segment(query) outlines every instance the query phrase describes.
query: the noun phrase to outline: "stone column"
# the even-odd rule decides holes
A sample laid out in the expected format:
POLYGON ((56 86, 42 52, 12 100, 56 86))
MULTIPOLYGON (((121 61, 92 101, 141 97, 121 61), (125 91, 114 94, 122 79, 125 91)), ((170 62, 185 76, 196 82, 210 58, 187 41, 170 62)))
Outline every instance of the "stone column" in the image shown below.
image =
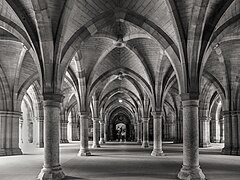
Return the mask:
POLYGON ((141 122, 137 122, 137 142, 138 144, 142 144, 142 125, 141 127, 142 123, 141 122))
POLYGON ((38 132, 37 138, 38 136, 38 141, 36 145, 37 147, 42 148, 44 147, 44 115, 43 106, 42 102, 38 103, 37 104, 37 108, 36 108, 38 111, 38 117, 36 118, 37 122, 38 131, 37 134, 38 132))
POLYGON ((0 111, 0 156, 11 155, 19 155, 23 153, 19 147, 19 120, 21 116, 21 112, 5 111, 0 111))
POLYGON ((182 143, 183 142, 182 139, 182 122, 178 120, 176 120, 175 128, 175 132, 174 143, 182 143))
POLYGON ((93 124, 93 139, 92 148, 96 148, 100 147, 99 140, 99 118, 92 118, 93 124))
POLYGON ((199 163, 199 130, 198 111, 199 101, 197 100, 193 100, 187 99, 189 100, 184 100, 182 101, 183 109, 183 165, 178 175, 179 180, 180 179, 187 180, 200 179, 202 180, 206 179, 205 176, 200 168, 199 163))
POLYGON ((38 121, 38 129, 39 137, 38 135, 39 140, 38 147, 40 148, 44 147, 44 117, 40 117, 38 121))
POLYGON ((201 117, 200 120, 200 142, 199 146, 202 147, 209 147, 210 145, 210 117, 204 116, 206 117, 201 117))
POLYGON ((216 119, 212 119, 211 122, 211 131, 212 129, 211 134, 211 142, 216 143, 220 142, 220 132, 219 121, 216 119))
POLYGON ((23 143, 23 120, 22 115, 19 119, 19 143, 23 143))
POLYGON ((107 140, 107 123, 104 123, 104 141, 106 144, 107 140))
POLYGON ((232 118, 231 116, 232 122, 232 129, 231 127, 232 131, 232 143, 231 154, 233 155, 237 155, 238 153, 238 115, 234 113, 232 113, 232 118))
POLYGON ((74 119, 73 123, 72 121, 72 141, 79 141, 80 139, 78 137, 79 135, 78 122, 74 121, 77 119, 74 119))
POLYGON ((52 94, 44 97, 44 104, 43 102, 44 110, 44 164, 42 169, 39 175, 38 174, 38 179, 42 180, 57 179, 63 179, 64 177, 65 176, 59 163, 59 144, 60 138, 59 138, 60 116, 60 103, 62 100, 62 95, 52 94))
POLYGON ((137 141, 137 123, 135 123, 134 126, 134 141, 137 141))
POLYGON ((154 133, 154 137, 153 142, 154 140, 153 149, 153 150, 151 154, 153 156, 160 156, 164 155, 162 149, 162 117, 161 112, 152 112, 154 124, 153 127, 154 132, 152 133, 154 133))
POLYGON ((80 119, 80 149, 78 155, 79 156, 90 156, 91 154, 88 147, 88 124, 89 114, 86 112, 81 112, 79 113, 80 119))
POLYGON ((142 147, 145 148, 149 147, 149 118, 142 118, 143 128, 143 138, 142 147))
POLYGON ((238 122, 238 148, 237 155, 240 155, 240 112, 237 112, 238 122))
POLYGON ((99 144, 104 144, 105 142, 104 133, 104 129, 105 123, 102 119, 100 122, 99 120, 100 126, 100 139, 99 144))
POLYGON ((69 143, 68 139, 67 138, 67 128, 68 122, 64 121, 61 121, 61 136, 60 143, 69 143))
POLYGON ((231 126, 232 128, 231 123, 231 118, 229 110, 228 112, 224 111, 226 112, 223 112, 224 128, 224 148, 222 149, 222 153, 228 155, 232 154, 231 153, 232 147, 232 141, 231 130, 232 132, 231 126))
POLYGON ((222 119, 219 120, 220 130, 220 143, 224 143, 224 120, 222 119))
POLYGON ((67 118, 67 114, 64 109, 63 112, 61 114, 61 123, 60 130, 61 134, 60 143, 69 143, 68 139, 67 138, 67 127, 68 123, 67 118))

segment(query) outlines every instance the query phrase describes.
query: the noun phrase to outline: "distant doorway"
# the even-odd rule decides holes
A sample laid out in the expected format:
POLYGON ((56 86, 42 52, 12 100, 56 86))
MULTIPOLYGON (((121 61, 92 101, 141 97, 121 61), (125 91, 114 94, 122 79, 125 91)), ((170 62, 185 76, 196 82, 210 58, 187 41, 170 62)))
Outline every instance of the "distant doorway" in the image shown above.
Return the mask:
POLYGON ((126 142, 126 136, 127 132, 126 125, 122 123, 120 123, 116 124, 116 126, 117 138, 118 142, 126 142))

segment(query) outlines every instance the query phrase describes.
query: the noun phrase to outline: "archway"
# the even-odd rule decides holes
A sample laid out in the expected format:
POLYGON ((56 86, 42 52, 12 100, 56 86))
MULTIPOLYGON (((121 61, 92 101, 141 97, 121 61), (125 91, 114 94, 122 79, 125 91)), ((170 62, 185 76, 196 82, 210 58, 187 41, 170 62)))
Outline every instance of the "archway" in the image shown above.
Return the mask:
POLYGON ((126 141, 132 141, 133 139, 133 130, 131 122, 129 118, 126 114, 120 113, 118 115, 117 113, 114 117, 110 117, 110 121, 109 130, 110 134, 109 135, 109 139, 112 141, 121 141, 119 142, 126 141))

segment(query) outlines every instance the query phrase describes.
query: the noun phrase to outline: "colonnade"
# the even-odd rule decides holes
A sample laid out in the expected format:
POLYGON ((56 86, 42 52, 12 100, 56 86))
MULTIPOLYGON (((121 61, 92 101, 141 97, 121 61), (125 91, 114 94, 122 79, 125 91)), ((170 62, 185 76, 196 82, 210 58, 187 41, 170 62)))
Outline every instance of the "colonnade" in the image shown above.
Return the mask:
MULTIPOLYGON (((63 178, 64 174, 59 163, 59 143, 67 141, 67 123, 66 114, 61 114, 60 110, 61 96, 59 95, 55 95, 50 98, 43 101, 43 104, 38 104, 39 110, 38 119, 37 119, 39 131, 38 135, 39 147, 44 146, 44 165, 39 175, 39 179, 50 179, 63 178), (44 123, 44 139, 43 136, 43 121, 44 123)), ((179 179, 193 178, 204 179, 204 175, 201 170, 199 164, 199 141, 204 146, 209 144, 210 134, 207 130, 209 130, 211 117, 199 117, 198 112, 198 100, 192 99, 182 101, 183 122, 180 117, 176 122, 175 126, 173 126, 176 130, 175 138, 177 141, 181 141, 181 135, 183 140, 183 166, 178 175, 179 179)), ((215 141, 218 142, 225 140, 225 146, 223 150, 225 154, 239 154, 239 136, 238 129, 239 123, 237 122, 238 118, 238 112, 224 112, 223 118, 217 121, 213 121, 211 128, 219 126, 219 132, 214 131, 213 135, 218 134, 219 139, 213 136, 215 141)), ((11 138, 6 137, 5 145, 4 147, 2 142, 0 151, 1 155, 9 155, 20 154, 22 153, 18 145, 19 141, 19 125, 21 128, 21 112, 0 112, 0 119, 1 127, 6 126, 7 128, 1 131, 3 137, 7 136, 11 134, 11 138)), ((88 144, 88 123, 91 116, 88 112, 80 112, 76 114, 79 118, 80 126, 80 148, 78 156, 87 156, 91 155, 88 144)), ((162 112, 152 112, 154 133, 153 150, 151 154, 153 156, 160 156, 164 155, 162 148, 162 112)), ((93 148, 99 147, 107 141, 107 124, 102 118, 91 118, 93 122, 93 148)), ((149 117, 144 117, 134 125, 135 135, 135 140, 145 148, 149 147, 149 117)))

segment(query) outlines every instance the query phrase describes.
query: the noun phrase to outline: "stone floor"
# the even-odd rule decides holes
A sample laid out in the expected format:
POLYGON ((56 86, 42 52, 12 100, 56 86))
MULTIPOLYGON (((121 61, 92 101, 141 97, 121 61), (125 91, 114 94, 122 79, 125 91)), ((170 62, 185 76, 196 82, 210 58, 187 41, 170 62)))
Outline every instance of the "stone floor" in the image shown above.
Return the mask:
MULTIPOLYGON (((60 149, 61 151, 61 163, 67 180, 83 179, 90 180, 135 180, 133 179, 142 180, 154 179, 165 180, 176 179, 177 174, 182 164, 182 146, 179 144, 164 143, 164 148, 165 156, 161 157, 150 157, 151 149, 143 149, 138 145, 134 143, 108 143, 97 149, 91 149, 92 156, 88 157, 77 157, 76 155, 78 151, 78 142, 72 142, 69 144, 62 144, 60 149)), ((240 156, 231 156, 221 155, 220 151, 223 144, 214 144, 212 147, 200 149, 200 155, 201 167, 209 180, 240 180, 240 156)), ((35 179, 41 168, 43 160, 43 149, 29 149, 29 152, 25 151, 25 155, 4 157, 0 157, 0 180, 31 180, 35 179)))

